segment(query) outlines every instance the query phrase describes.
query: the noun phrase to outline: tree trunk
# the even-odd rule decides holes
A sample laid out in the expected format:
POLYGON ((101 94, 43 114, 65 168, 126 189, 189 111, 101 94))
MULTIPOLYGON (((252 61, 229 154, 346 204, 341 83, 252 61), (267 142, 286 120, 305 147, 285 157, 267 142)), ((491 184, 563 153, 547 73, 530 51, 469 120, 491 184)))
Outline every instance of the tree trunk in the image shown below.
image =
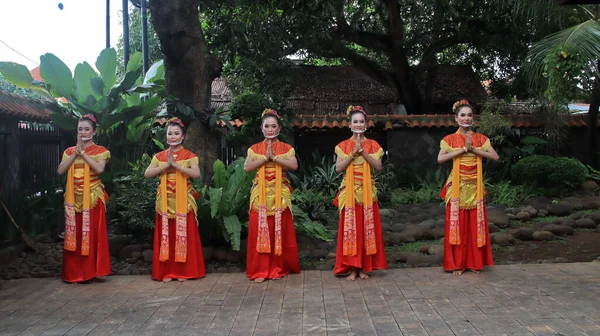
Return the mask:
MULTIPOLYGON (((600 169, 600 156, 598 152, 598 140, 597 133, 598 111, 600 104, 600 78, 596 76, 593 87, 592 91, 592 95, 588 112, 588 122, 587 120, 588 128, 589 139, 590 161, 590 165, 596 169, 600 169)), ((597 61, 597 69, 600 69, 600 61, 597 61)))
POLYGON ((150 6, 152 22, 160 42, 164 58, 166 87, 169 93, 177 97, 181 102, 192 107, 196 113, 197 119, 191 121, 188 126, 188 130, 184 144, 200 158, 200 168, 204 182, 210 180, 212 173, 212 164, 218 157, 218 136, 216 132, 212 132, 207 124, 211 99, 211 82, 221 74, 221 64, 219 60, 207 51, 206 45, 199 17, 198 2, 194 0, 150 0, 150 6))

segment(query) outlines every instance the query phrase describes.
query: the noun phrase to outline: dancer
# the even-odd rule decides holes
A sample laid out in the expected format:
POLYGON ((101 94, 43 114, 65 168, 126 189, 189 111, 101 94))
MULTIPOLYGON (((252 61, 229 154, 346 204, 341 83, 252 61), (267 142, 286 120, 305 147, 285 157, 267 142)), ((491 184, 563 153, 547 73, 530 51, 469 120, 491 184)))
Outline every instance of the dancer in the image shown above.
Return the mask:
POLYGON ((153 245, 152 279, 167 282, 177 279, 182 282, 188 279, 195 279, 204 277, 206 273, 196 214, 197 210, 196 199, 198 195, 191 185, 190 178, 200 178, 200 172, 198 162, 198 157, 192 152, 184 148, 181 144, 185 136, 186 129, 183 122, 177 118, 172 118, 167 123, 166 137, 169 148, 156 154, 145 172, 145 178, 152 178, 160 175, 160 185, 157 191, 155 227, 153 245))
POLYGON ((369 278, 368 271, 387 269, 387 263, 382 235, 382 231, 377 194, 372 174, 372 168, 381 172, 383 150, 377 142, 367 138, 362 134, 366 131, 367 115, 361 106, 349 106, 347 113, 350 120, 350 128, 353 133, 352 137, 338 144, 334 150, 337 155, 336 168, 337 173, 346 172, 334 204, 339 208, 340 216, 334 274, 350 273, 345 279, 353 282, 357 276, 363 279, 369 278))
POLYGON ((251 281, 262 282, 268 279, 278 279, 290 273, 299 273, 300 269, 297 244, 291 209, 291 188, 285 173, 286 169, 293 171, 298 167, 294 149, 288 144, 277 139, 281 128, 280 118, 276 111, 271 109, 265 109, 262 115, 261 128, 265 139, 249 148, 244 167, 245 172, 258 171, 254 180, 250 196, 246 274, 251 281))
POLYGON ((453 111, 459 127, 458 131, 445 137, 440 144, 441 149, 438 155, 438 164, 453 160, 453 168, 446 182, 440 195, 446 202, 446 218, 444 248, 443 267, 445 271, 451 271, 455 275, 462 275, 466 269, 479 274, 485 265, 493 265, 484 193, 482 159, 498 160, 499 156, 492 147, 488 138, 483 135, 470 130, 474 118, 473 109, 467 100, 460 100, 453 105, 453 111))

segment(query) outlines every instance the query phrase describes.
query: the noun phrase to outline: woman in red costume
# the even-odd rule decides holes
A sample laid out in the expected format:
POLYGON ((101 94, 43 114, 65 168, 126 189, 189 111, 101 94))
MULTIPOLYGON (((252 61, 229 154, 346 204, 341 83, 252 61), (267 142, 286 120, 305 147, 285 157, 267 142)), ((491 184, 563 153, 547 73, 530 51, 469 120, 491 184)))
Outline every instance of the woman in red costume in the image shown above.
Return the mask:
POLYGON ((152 178, 160 175, 160 185, 157 191, 155 228, 154 232, 153 253, 152 279, 167 282, 177 279, 182 282, 191 279, 201 278, 205 276, 205 270, 203 254, 196 215, 197 209, 196 199, 198 195, 191 185, 190 178, 199 178, 200 174, 198 157, 192 152, 184 148, 181 144, 185 136, 186 129, 182 121, 177 118, 173 118, 168 121, 166 135, 169 148, 160 152, 155 155, 145 173, 145 178, 152 178))
POLYGON ((294 150, 289 144, 282 142, 277 139, 281 127, 279 116, 275 110, 267 109, 263 112, 261 127, 265 140, 253 145, 249 148, 244 167, 245 172, 258 171, 251 187, 250 202, 246 271, 249 279, 256 282, 262 282, 268 279, 278 279, 290 273, 300 273, 297 243, 291 210, 291 188, 285 173, 286 170, 296 170, 298 166, 294 150))
POLYGON ((452 271, 454 275, 461 275, 466 269, 479 274, 485 265, 492 266, 493 263, 484 195, 482 159, 498 160, 499 156, 492 147, 488 138, 483 135, 470 130, 474 118, 473 109, 467 100, 460 100, 453 105, 455 119, 459 126, 458 131, 445 137, 440 144, 441 149, 438 155, 438 163, 443 163, 452 159, 453 169, 440 195, 446 202, 446 218, 444 248, 443 267, 445 271, 452 271))
POLYGON ((376 141, 366 138, 363 134, 367 126, 366 114, 361 106, 350 106, 347 111, 350 121, 350 127, 353 133, 352 137, 338 144, 335 149, 337 155, 336 168, 337 173, 346 172, 334 204, 339 208, 340 216, 334 274, 350 273, 346 279, 352 282, 358 276, 362 279, 368 279, 368 272, 387 268, 377 194, 372 174, 372 169, 382 170, 382 163, 383 149, 376 141))
POLYGON ((64 281, 72 283, 90 281, 97 277, 110 275, 111 271, 106 222, 106 203, 108 197, 98 175, 103 172, 106 164, 110 157, 110 152, 104 147, 96 145, 92 140, 96 132, 96 119, 92 114, 84 115, 79 121, 77 131, 77 145, 66 149, 57 170, 60 175, 67 173, 67 181, 65 191, 65 228, 62 277, 64 281))

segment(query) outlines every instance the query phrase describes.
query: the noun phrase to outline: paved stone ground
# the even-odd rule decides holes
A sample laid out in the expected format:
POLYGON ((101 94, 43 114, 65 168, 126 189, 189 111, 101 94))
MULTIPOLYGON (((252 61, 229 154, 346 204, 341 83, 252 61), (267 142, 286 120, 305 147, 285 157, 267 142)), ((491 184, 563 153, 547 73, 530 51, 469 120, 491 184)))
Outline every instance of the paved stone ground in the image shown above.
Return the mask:
POLYGON ((196 281, 163 283, 150 280, 149 276, 109 276, 105 282, 83 285, 66 284, 58 279, 25 279, 0 282, 0 335, 290 335, 600 335, 600 263, 555 264, 496 266, 479 275, 467 273, 460 277, 444 273, 438 268, 397 269, 375 273, 371 279, 349 282, 333 276, 331 272, 308 271, 279 280, 258 284, 249 282, 243 274, 209 274, 206 278, 196 281))

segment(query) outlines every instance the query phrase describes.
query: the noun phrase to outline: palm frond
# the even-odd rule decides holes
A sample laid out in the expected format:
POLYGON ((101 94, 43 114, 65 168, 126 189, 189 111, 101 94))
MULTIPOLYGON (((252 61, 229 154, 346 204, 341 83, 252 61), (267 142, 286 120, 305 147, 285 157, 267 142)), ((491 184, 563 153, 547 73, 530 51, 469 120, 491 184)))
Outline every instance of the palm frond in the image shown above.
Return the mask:
MULTIPOLYGON (((582 59, 590 60, 590 62, 594 62, 600 58, 600 22, 591 19, 584 22, 550 35, 534 44, 527 56, 527 61, 525 65, 526 72, 529 82, 533 85, 539 85, 543 79, 544 61, 547 56, 558 48, 563 48, 580 55, 582 59)), ((598 74, 598 69, 590 64, 590 66, 583 69, 586 76, 593 76, 598 74)))

